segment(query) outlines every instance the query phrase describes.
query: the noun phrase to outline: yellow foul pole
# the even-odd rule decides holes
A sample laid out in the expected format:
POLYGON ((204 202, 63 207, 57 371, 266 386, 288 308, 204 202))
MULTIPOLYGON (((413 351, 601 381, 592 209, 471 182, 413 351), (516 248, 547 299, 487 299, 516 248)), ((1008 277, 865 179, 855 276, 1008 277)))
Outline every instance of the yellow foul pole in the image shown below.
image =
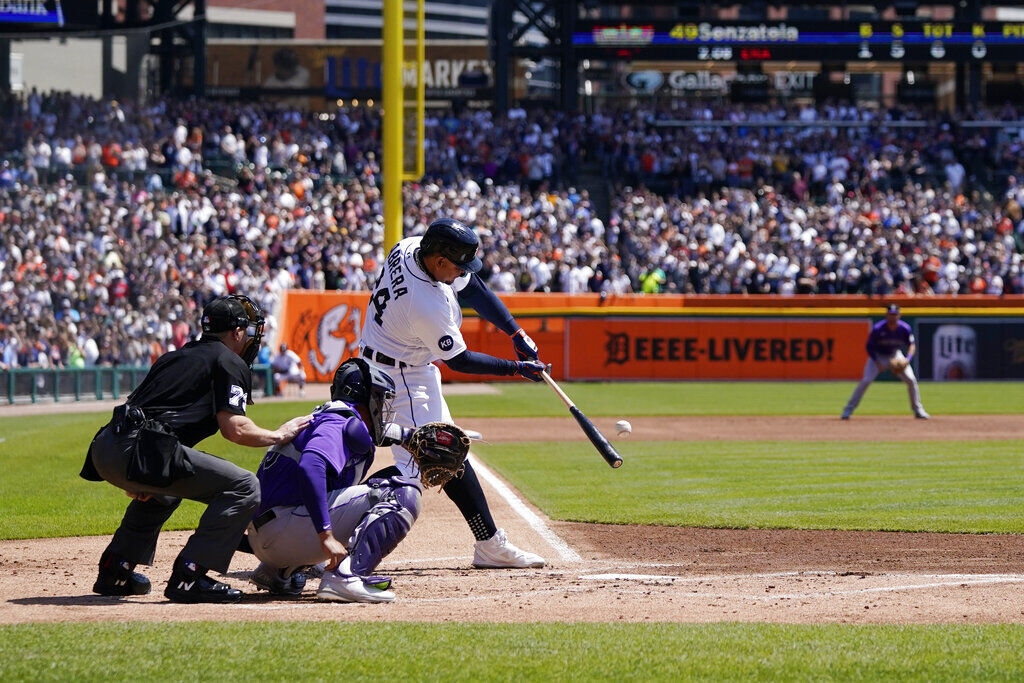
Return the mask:
POLYGON ((403 0, 383 0, 382 73, 383 85, 383 201, 385 225, 384 248, 386 254, 403 236, 402 184, 403 166, 403 87, 402 78, 403 56, 403 0))

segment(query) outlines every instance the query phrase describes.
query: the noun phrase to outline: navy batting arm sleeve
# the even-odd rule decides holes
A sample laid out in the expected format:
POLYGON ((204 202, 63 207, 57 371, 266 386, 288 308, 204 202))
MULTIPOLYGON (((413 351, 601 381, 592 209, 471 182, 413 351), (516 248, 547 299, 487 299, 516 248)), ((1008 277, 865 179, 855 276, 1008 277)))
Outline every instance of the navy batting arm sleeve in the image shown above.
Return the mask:
POLYGON ((445 361, 448 366, 454 370, 469 374, 489 374, 503 376, 515 375, 518 365, 516 361, 507 360, 477 352, 467 350, 445 361))
MULTIPOLYGON (((473 273, 470 277, 467 285, 456 294, 460 306, 473 308, 481 317, 509 335, 515 334, 519 327, 511 313, 502 301, 491 291, 477 274, 473 273)), ((488 370, 486 374, 511 374, 509 373, 494 373, 488 370)))

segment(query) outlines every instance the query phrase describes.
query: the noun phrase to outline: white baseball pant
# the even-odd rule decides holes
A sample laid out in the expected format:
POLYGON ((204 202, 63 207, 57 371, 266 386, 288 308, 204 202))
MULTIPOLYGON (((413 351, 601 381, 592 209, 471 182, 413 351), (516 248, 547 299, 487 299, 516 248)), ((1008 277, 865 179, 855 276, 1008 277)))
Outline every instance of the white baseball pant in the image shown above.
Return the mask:
MULTIPOLYGON (((390 375, 396 384, 396 394, 393 405, 395 411, 394 422, 404 428, 414 428, 433 421, 452 422, 451 414, 441 391, 441 376, 439 368, 433 364, 400 368, 380 364, 370 360, 371 364, 390 375)), ((414 459, 406 449, 396 444, 391 447, 396 466, 400 469, 403 475, 415 479, 419 479, 420 471, 414 459)))

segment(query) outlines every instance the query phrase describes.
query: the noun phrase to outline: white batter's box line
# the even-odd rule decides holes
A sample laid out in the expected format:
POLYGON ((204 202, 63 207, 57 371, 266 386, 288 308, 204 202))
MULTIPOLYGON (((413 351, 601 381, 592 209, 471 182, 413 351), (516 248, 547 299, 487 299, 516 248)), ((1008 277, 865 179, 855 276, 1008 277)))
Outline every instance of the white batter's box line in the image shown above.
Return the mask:
POLYGON ((520 515, 559 555, 562 560, 568 562, 581 562, 583 558, 547 526, 545 522, 524 503, 513 491, 474 456, 472 461, 473 469, 495 489, 516 513, 520 515))
POLYGON ((777 578, 807 575, 835 575, 835 572, 807 572, 792 571, 788 572, 761 573, 757 574, 722 574, 683 576, 673 575, 658 575, 623 573, 583 574, 580 579, 600 581, 615 581, 619 580, 634 581, 710 582, 724 580, 762 578, 777 578))
POLYGON ((396 565, 402 565, 451 562, 456 561, 468 561, 472 559, 472 555, 466 555, 462 556, 451 556, 445 557, 423 558, 398 559, 386 558, 379 569, 384 570, 389 566, 396 565))
MULTIPOLYGON (((308 602, 304 600, 299 602, 260 605, 240 604, 229 604, 224 606, 230 608, 257 611, 272 611, 294 609, 344 609, 354 603, 341 604, 324 601, 308 602)), ((393 605, 410 604, 442 603, 496 600, 497 601, 509 599, 507 595, 495 593, 486 595, 458 595, 434 598, 403 598, 399 593, 393 605)), ((551 587, 521 591, 515 591, 512 597, 516 599, 520 598, 553 593, 576 593, 593 591, 591 587, 551 587)), ((368 608, 373 609, 378 607, 362 604, 368 608)))

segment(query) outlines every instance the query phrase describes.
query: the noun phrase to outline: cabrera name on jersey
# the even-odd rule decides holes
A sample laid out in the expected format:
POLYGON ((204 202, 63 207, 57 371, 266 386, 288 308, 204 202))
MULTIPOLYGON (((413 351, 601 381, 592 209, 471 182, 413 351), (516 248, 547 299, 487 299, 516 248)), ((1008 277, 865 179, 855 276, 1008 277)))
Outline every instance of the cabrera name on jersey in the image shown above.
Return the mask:
POLYGON ((469 273, 456 279, 453 286, 433 280, 418 264, 415 257, 421 238, 417 236, 403 239, 395 245, 389 254, 380 280, 372 293, 361 331, 360 347, 368 347, 412 366, 423 366, 438 359, 447 360, 465 351, 467 347, 460 332, 462 313, 456 295, 469 281, 469 273))

